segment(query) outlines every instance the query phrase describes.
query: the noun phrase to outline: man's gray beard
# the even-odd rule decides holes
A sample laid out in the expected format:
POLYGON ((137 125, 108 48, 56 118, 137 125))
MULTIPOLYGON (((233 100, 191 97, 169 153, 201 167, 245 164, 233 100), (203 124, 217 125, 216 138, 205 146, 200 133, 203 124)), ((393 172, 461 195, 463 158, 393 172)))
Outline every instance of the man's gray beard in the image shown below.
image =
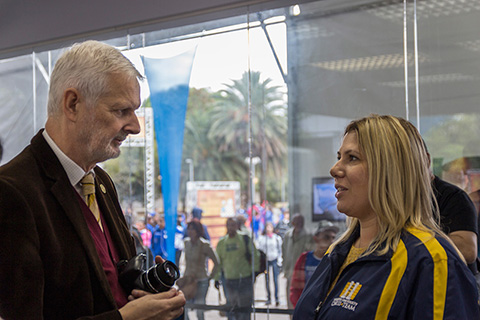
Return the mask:
POLYGON ((84 143, 83 144, 85 149, 84 153, 85 152, 88 158, 90 163, 98 163, 103 162, 107 160, 119 157, 120 153, 121 153, 120 149, 116 152, 111 145, 114 140, 110 140, 108 144, 106 144, 100 149, 95 149, 96 144, 94 143, 95 139, 95 133, 94 124, 85 128, 80 137, 80 141, 84 143))
POLYGON ((121 152, 119 148, 118 152, 114 150, 112 146, 111 148, 111 144, 108 144, 109 148, 95 151, 96 150, 91 150, 92 158, 97 163, 98 163, 106 161, 110 159, 118 158, 119 157, 121 152))

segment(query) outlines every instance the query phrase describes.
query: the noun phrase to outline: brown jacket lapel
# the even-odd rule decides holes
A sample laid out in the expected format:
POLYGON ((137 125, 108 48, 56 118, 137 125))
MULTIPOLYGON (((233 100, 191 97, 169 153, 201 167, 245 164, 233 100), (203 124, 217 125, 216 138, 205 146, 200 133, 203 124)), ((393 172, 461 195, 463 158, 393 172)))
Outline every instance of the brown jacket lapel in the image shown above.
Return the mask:
MULTIPOLYGON (((95 245, 84 217, 74 189, 71 184, 65 171, 56 156, 42 136, 40 132, 37 136, 32 139, 32 148, 39 165, 44 170, 46 177, 50 179, 51 187, 51 191, 63 209, 64 213, 70 220, 82 243, 89 260, 104 292, 111 304, 115 307, 116 303, 111 292, 109 284, 104 272, 103 267, 97 253, 95 245)), ((105 212, 109 212, 108 208, 101 208, 105 212)))

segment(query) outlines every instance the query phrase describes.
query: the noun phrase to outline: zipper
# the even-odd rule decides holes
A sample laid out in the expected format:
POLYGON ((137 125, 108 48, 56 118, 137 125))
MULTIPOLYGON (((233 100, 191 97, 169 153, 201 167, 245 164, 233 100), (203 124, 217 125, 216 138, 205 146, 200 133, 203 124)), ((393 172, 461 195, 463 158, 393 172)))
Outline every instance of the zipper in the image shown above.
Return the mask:
POLYGON ((323 303, 323 301, 320 301, 318 305, 315 310, 315 319, 317 318, 323 303))
MULTIPOLYGON (((368 256, 359 258, 356 260, 347 265, 345 268, 338 277, 339 280, 343 274, 347 271, 347 269, 351 268, 351 266, 359 262, 359 261, 362 262, 365 260, 367 260, 368 261, 371 256, 370 255, 368 256)), ((314 311, 315 314, 315 318, 313 319, 317 320, 319 316, 319 314, 324 302, 326 301, 329 296, 330 296, 331 292, 325 296, 323 300, 320 301, 314 311)), ((376 260, 375 258, 374 262, 376 260)))
MULTIPOLYGON (((325 301, 326 301, 328 297, 329 297, 331 292, 329 292, 324 298, 324 299, 320 301, 315 309, 314 314, 315 312, 315 320, 318 319, 319 314, 324 302, 325 301)), ((339 276, 339 279, 343 273, 353 264, 358 261, 358 259, 346 266, 346 267, 341 273, 339 276)), ((333 288, 332 289, 333 291, 333 288)))

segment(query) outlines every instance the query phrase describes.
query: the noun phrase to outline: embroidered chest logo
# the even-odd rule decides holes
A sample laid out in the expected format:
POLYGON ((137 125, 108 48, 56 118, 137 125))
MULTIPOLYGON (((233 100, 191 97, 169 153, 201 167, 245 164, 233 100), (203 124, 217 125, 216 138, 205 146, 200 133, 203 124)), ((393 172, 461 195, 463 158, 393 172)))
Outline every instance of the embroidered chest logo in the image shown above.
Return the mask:
POLYGON ((346 285, 341 293, 339 297, 334 299, 331 304, 332 307, 337 306, 341 307, 348 310, 355 311, 356 308, 358 304, 357 302, 353 301, 356 296, 360 290, 362 286, 359 282, 350 281, 346 285))

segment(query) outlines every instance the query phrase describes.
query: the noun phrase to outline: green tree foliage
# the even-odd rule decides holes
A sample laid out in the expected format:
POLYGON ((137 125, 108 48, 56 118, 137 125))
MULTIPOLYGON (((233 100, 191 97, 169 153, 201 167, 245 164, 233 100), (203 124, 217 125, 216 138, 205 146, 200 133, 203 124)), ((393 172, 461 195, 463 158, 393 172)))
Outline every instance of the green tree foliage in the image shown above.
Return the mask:
POLYGON ((218 94, 214 93, 210 93, 207 89, 196 89, 192 88, 190 92, 186 119, 183 152, 185 158, 193 159, 195 170, 195 180, 211 181, 218 180, 234 180, 238 178, 239 170, 235 152, 222 152, 218 147, 215 140, 208 135, 211 126, 212 114, 218 94))
POLYGON ((144 203, 144 178, 145 174, 144 155, 144 148, 136 147, 132 147, 128 148, 122 147, 121 155, 117 158, 106 161, 102 166, 109 174, 115 183, 116 188, 122 203, 122 207, 125 209, 131 206, 134 201, 144 203))
MULTIPOLYGON (((285 103, 279 87, 270 85, 271 79, 260 81, 260 72, 253 72, 249 75, 246 71, 241 78, 225 85, 225 89, 215 93, 205 88, 190 88, 185 124, 180 190, 180 201, 184 201, 186 186, 189 176, 189 167, 184 160, 189 158, 193 160, 195 181, 241 181, 243 194, 247 193, 249 173, 245 159, 248 155, 248 141, 249 119, 248 115, 249 81, 251 90, 252 148, 253 155, 262 158, 262 164, 257 166, 257 176, 261 176, 260 181, 262 200, 266 197, 270 202, 280 201, 281 187, 281 175, 286 172, 287 144, 287 124, 285 103)), ((103 166, 112 175, 123 201, 136 201, 143 202, 144 164, 144 149, 139 147, 123 148, 120 158, 107 161, 103 166)), ((155 143, 155 176, 159 176, 157 148, 155 143)), ((160 180, 155 180, 155 196, 160 197, 160 180)), ((144 108, 151 108, 150 99, 144 102, 144 108)))
MULTIPOLYGON (((478 115, 466 114, 457 114, 457 115, 447 118, 430 129, 424 136, 426 142, 429 150, 432 156, 438 158, 442 158, 446 161, 450 161, 457 158, 464 157, 465 148, 470 149, 474 146, 479 146, 478 139, 480 136, 480 128, 479 123, 480 119, 478 115)), ((471 156, 474 154, 465 154, 467 156, 471 156)), ((480 152, 480 147, 477 147, 478 151, 480 152)))
POLYGON ((220 91, 216 104, 212 111, 212 122, 208 134, 209 138, 214 140, 220 152, 224 153, 235 152, 239 164, 243 164, 244 170, 247 174, 247 167, 244 160, 249 154, 249 147, 248 140, 250 127, 248 122, 251 118, 252 143, 251 148, 253 157, 258 157, 262 160, 261 167, 260 189, 261 201, 265 200, 267 177, 279 177, 286 164, 287 140, 287 126, 285 102, 279 87, 270 85, 272 79, 260 80, 261 72, 245 72, 240 80, 232 80, 233 84, 225 84, 226 89, 220 91), (251 112, 249 117, 249 100, 251 112))

